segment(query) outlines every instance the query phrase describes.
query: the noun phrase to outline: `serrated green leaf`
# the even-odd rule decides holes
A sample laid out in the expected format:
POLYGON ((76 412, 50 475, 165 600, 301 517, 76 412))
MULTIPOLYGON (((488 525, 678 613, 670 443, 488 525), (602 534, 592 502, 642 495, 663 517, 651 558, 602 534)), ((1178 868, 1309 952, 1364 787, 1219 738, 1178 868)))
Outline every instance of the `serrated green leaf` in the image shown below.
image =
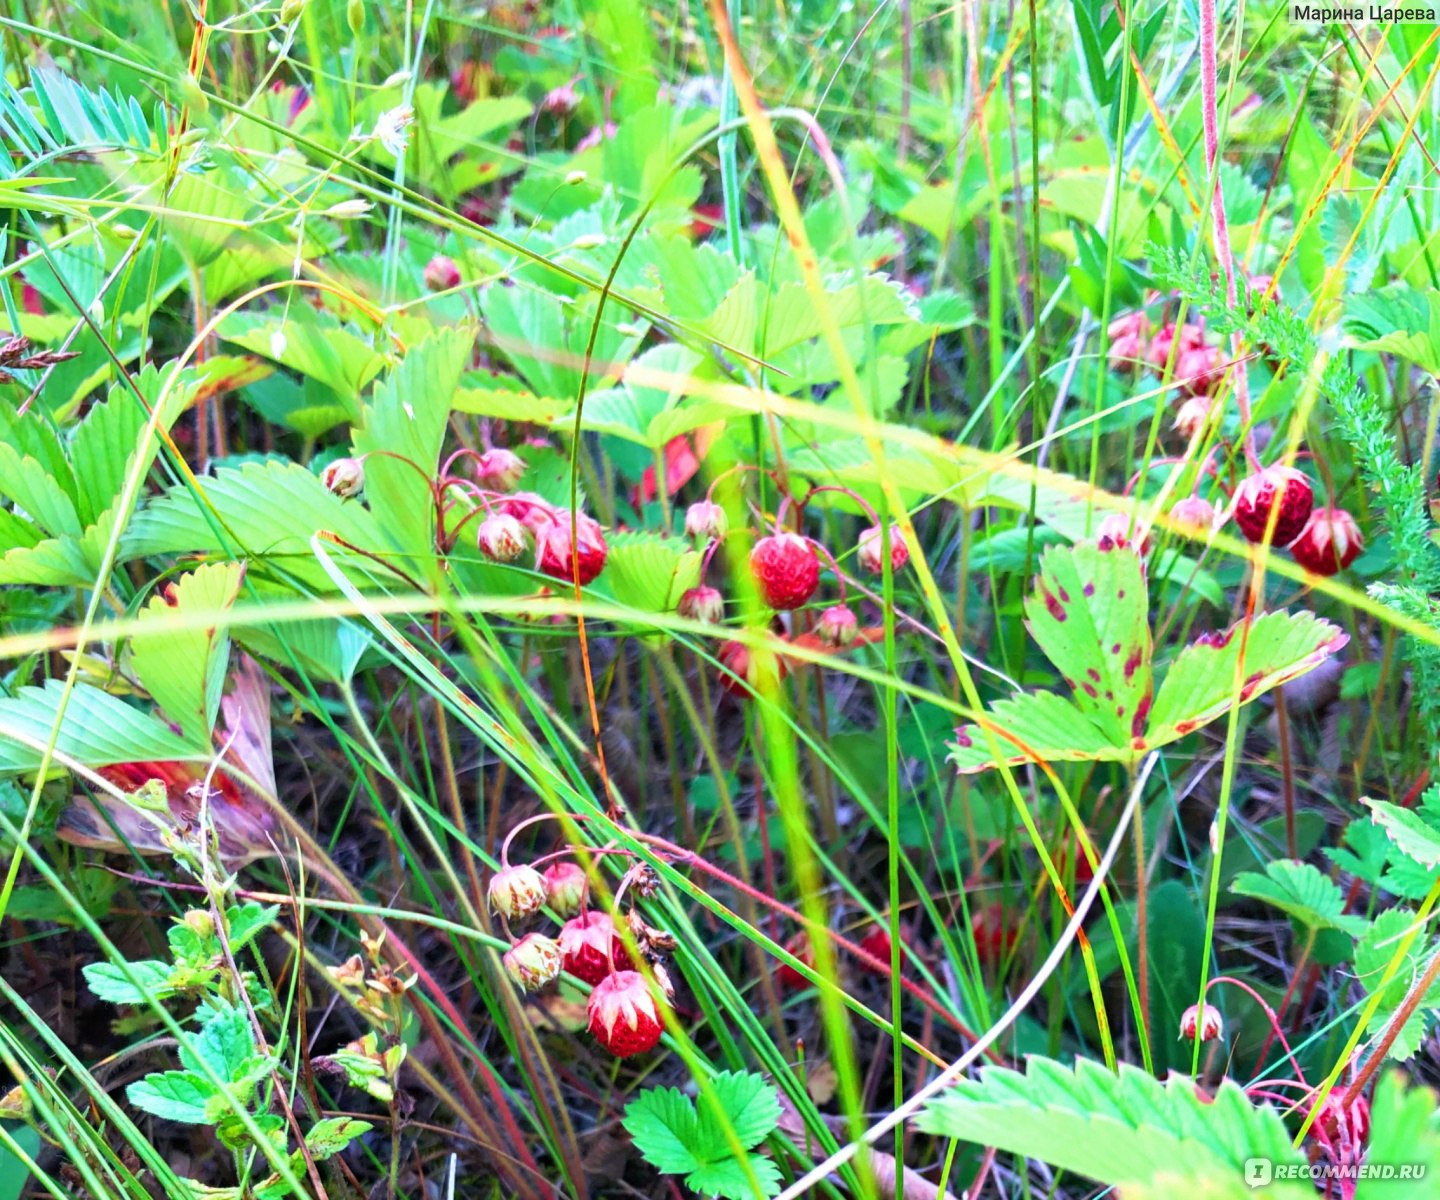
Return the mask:
POLYGON ((189 1124, 213 1124, 211 1110, 216 1100, 225 1099, 204 1076, 187 1070, 154 1073, 128 1087, 126 1094, 131 1104, 157 1117, 189 1124))
POLYGON ((318 311, 305 303, 265 312, 242 311, 227 318, 221 328, 221 338, 327 386, 344 404, 356 404, 362 390, 384 367, 384 359, 360 334, 327 311, 318 311))
POLYGON ((97 997, 111 1004, 126 1005, 146 1003, 148 999, 163 999, 175 991, 168 983, 171 973, 171 965, 158 960, 143 960, 127 963, 129 974, 136 981, 132 983, 118 964, 106 962, 89 964, 82 968, 88 986, 97 997))
MULTIPOLYGON (((179 760, 203 761, 209 757, 208 747, 185 741, 153 717, 88 684, 78 683, 70 692, 56 748, 59 753, 86 766, 95 767, 131 762, 179 760)), ((57 679, 42 686, 21 688, 15 697, 0 698, 0 774, 33 772, 40 764, 43 747, 48 743, 64 687, 57 679)))
POLYGON ((599 592, 608 592, 620 604, 646 612, 672 611, 685 590, 698 584, 701 554, 683 540, 654 534, 634 532, 618 532, 610 535, 604 572, 593 586, 599 592))
MULTIPOLYGON (((1373 996, 1413 923, 1413 913, 1397 907, 1380 914, 1356 944, 1354 958, 1355 980, 1373 996)), ((1384 1031, 1425 969, 1427 954, 1424 932, 1407 949, 1395 974, 1381 991, 1381 999, 1367 1026, 1367 1032, 1377 1037, 1384 1031)), ((1389 1048, 1389 1056, 1399 1060, 1409 1059, 1417 1050, 1440 1005, 1440 981, 1436 981, 1426 992, 1389 1048)))
MULTIPOLYGON (((1135 755, 1128 745, 1117 746, 1072 702, 1052 692, 1020 693, 995 703, 988 711, 1000 750, 1006 763, 1081 761, 1127 761, 1135 755)), ((985 731, 972 723, 958 728, 949 756, 961 774, 973 773, 999 766, 991 755, 985 731)))
POLYGON ((372 400, 364 406, 362 425, 354 434, 354 452, 365 457, 365 502, 392 546, 408 554, 428 557, 434 554, 435 505, 430 482, 438 467, 438 457, 449 417, 451 403, 473 343, 473 331, 463 328, 442 329, 413 348, 374 390, 372 400))
POLYGON ((177 629, 171 623, 171 616, 213 615, 218 620, 236 599, 243 576, 243 567, 237 563, 213 563, 181 576, 165 594, 156 595, 146 606, 131 643, 132 666, 138 679, 166 715, 192 744, 201 745, 209 741, 221 697, 229 656, 229 627, 219 626, 177 629))
POLYGON ((687 1174, 702 1165, 692 1150, 699 1137, 699 1121, 692 1101, 675 1088, 651 1088, 626 1105, 623 1125, 646 1160, 660 1171, 669 1174, 687 1174))
POLYGON ((1351 296, 1346 302, 1341 327, 1353 346, 1391 353, 1413 362, 1432 374, 1440 373, 1440 291, 1433 289, 1419 290, 1403 283, 1351 296))
POLYGON ((44 530, 52 536, 78 536, 83 528, 73 500, 53 475, 38 460, 23 456, 11 445, 0 441, 0 498, 7 499, 22 509, 44 530))
POLYGON ((238 1007, 224 1007, 207 1017, 198 1033, 179 1045, 179 1056, 183 1067, 203 1076, 205 1063, 223 1080, 230 1081, 240 1079, 254 1054, 255 1042, 247 1014, 238 1007))
POLYGON ((1102 549, 1094 543, 1081 543, 1073 547, 1052 547, 1043 554, 1034 592, 1025 602, 1028 627, 1034 639, 1071 688, 1078 708, 1099 728, 1108 743, 1120 747, 1136 744, 1144 732, 1152 686, 1148 594, 1140 556, 1128 548, 1102 549))
POLYGON ((232 950, 239 950, 274 923, 280 911, 278 905, 265 905, 255 902, 247 902, 228 909, 226 915, 228 924, 227 935, 232 950))
POLYGON ((1235 696, 1236 671, 1243 651, 1243 679, 1237 700, 1242 705, 1315 667, 1342 648, 1349 639, 1343 631, 1309 613, 1270 612, 1262 615, 1250 623, 1248 636, 1243 636, 1240 624, 1215 638, 1196 643, 1184 649, 1167 671, 1155 697, 1146 736, 1147 746, 1161 746, 1206 724, 1227 712, 1235 696))
POLYGON ((1099 1063, 1083 1059, 1070 1068, 1046 1059, 1030 1058, 1024 1074, 1003 1068, 985 1068, 978 1080, 965 1080, 924 1109, 917 1122, 921 1130, 1041 1160, 1108 1185, 1143 1183, 1161 1172, 1216 1179, 1241 1178, 1246 1159, 1264 1157, 1277 1164, 1304 1164, 1304 1157, 1292 1146, 1284 1121, 1271 1107, 1254 1105, 1236 1083, 1226 1079, 1211 1098, 1203 1096, 1192 1080, 1176 1075, 1164 1084, 1129 1064, 1112 1073, 1099 1063))
POLYGON ((770 1159, 757 1155, 747 1155, 745 1164, 735 1157, 701 1165, 687 1174, 685 1182, 687 1187, 705 1196, 723 1197, 727 1200, 751 1200, 755 1197, 769 1197, 779 1193, 781 1180, 778 1168, 770 1159))
POLYGON ((1435 1179, 1440 1176, 1440 1112, 1437 1108, 1435 1091, 1426 1086, 1408 1086, 1406 1076, 1397 1069, 1381 1074, 1370 1103, 1370 1136, 1366 1157, 1369 1163, 1405 1165, 1409 1168, 1409 1178, 1384 1178, 1369 1176, 1358 1181, 1353 1200, 1428 1200, 1434 1193, 1435 1179))
POLYGON ((1391 841, 1400 852, 1430 873, 1440 866, 1440 833, 1414 812, 1385 801, 1363 798, 1363 802, 1370 808, 1374 823, 1382 828, 1391 841))
POLYGON ((1336 929, 1356 936, 1367 927, 1364 918, 1344 915, 1345 899, 1338 885, 1312 864, 1282 859, 1267 864, 1264 874, 1249 872, 1239 874, 1230 887, 1234 894, 1262 900, 1285 912, 1307 929, 1336 929))
POLYGON ((709 1082, 714 1108, 702 1098, 699 1108, 702 1124, 712 1125, 721 1131, 722 1142, 728 1153, 731 1142, 724 1132, 727 1125, 730 1134, 746 1150, 752 1149, 774 1131, 782 1114, 777 1090, 759 1074, 747 1072, 719 1072, 709 1082), (714 1113, 717 1107, 723 1119, 714 1113))
POLYGON ((227 537, 184 486, 176 486, 136 516, 122 541, 122 555, 126 560, 150 555, 200 551, 268 561, 321 592, 334 591, 334 583, 315 561, 309 545, 312 534, 326 529, 349 543, 375 552, 386 545, 373 515, 358 501, 345 501, 329 492, 315 475, 301 465, 271 460, 218 469, 213 477, 203 481, 206 496, 233 537, 227 537))

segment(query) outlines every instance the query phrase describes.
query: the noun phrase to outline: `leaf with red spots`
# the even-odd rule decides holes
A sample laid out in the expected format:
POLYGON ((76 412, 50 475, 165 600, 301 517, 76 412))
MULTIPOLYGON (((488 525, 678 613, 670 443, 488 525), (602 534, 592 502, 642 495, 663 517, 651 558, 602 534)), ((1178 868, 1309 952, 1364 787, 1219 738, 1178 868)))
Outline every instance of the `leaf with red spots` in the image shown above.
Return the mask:
POLYGON ((1146 583, 1140 557, 1127 547, 1106 549, 1089 542, 1069 547, 1051 547, 1043 555, 1034 593, 1026 600, 1025 609, 1032 635, 1074 693, 1075 703, 1113 745, 1127 747, 1143 729, 1151 691, 1151 648, 1146 583))
POLYGON ((972 723, 957 730, 950 757, 961 774, 971 774, 998 766, 1001 760, 1013 765, 1031 762, 1048 762, 1128 759, 1132 753, 1127 743, 1115 745, 1074 703, 1052 692, 1018 693, 993 705, 987 718, 1002 758, 993 756, 989 737, 983 728, 972 723))
POLYGON ((1166 744, 1220 717, 1236 703, 1243 704, 1315 667, 1347 644, 1347 635, 1333 625, 1307 612, 1296 613, 1270 612, 1252 621, 1247 632, 1242 622, 1221 634, 1206 636, 1184 650, 1169 668, 1156 696, 1146 736, 1147 749, 1166 744))

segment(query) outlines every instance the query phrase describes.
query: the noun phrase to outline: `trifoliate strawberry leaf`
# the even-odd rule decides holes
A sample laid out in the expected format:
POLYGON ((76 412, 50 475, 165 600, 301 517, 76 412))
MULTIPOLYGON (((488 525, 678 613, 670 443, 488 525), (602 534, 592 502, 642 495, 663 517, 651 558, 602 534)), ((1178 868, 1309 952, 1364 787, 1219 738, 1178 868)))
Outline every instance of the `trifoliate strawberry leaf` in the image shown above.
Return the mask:
POLYGON ((229 656, 229 630, 218 623, 202 627, 176 628, 173 617, 220 618, 236 599, 244 573, 241 563, 217 563, 205 565, 183 576, 147 604, 131 643, 132 666, 138 679, 159 706, 165 717, 180 728, 183 735, 195 745, 208 743, 221 698, 229 656))
POLYGON ((698 1105, 676 1089, 656 1088, 643 1093, 628 1105, 623 1123, 647 1161, 665 1174, 684 1174, 687 1187, 702 1194, 740 1200, 773 1195, 779 1190, 780 1174, 769 1159, 747 1152, 774 1131, 781 1112, 776 1090, 759 1075, 727 1072, 716 1075, 710 1083, 713 1093, 698 1105))
POLYGON ((1428 871, 1440 866, 1440 832, 1414 812, 1384 801, 1364 797, 1363 802, 1370 808, 1374 823, 1382 828, 1400 852, 1428 871))
POLYGON ((272 925, 279 914, 279 905, 265 905, 255 902, 248 902, 230 908, 226 910, 227 938, 232 951, 239 950, 272 925))
POLYGON ((1239 623, 1223 633, 1205 637, 1183 650, 1168 670, 1156 696, 1146 736, 1147 746, 1159 746, 1185 735, 1227 713, 1234 702, 1244 704, 1315 667, 1347 644, 1347 634, 1307 612, 1292 614, 1271 611, 1251 621, 1248 631, 1239 623), (1237 698, 1236 673, 1243 656, 1243 675, 1237 698))
MULTIPOLYGON (((1413 923, 1413 915, 1408 909, 1396 908, 1381 913, 1355 945, 1354 964, 1356 981, 1374 996, 1413 923)), ((1378 1037, 1387 1027, 1425 967, 1427 958, 1427 940, 1422 932, 1407 950, 1395 973, 1381 991, 1380 1001, 1367 1026, 1367 1032, 1378 1037)), ((1391 1045, 1388 1055, 1399 1060, 1408 1059, 1416 1052, 1440 1005, 1440 980, 1429 988, 1391 1045)))
POLYGON ((1071 688, 1078 708, 1103 732, 1108 743, 1124 747, 1143 734, 1151 689, 1151 638, 1148 620, 1148 596, 1141 557, 1129 548, 1104 549, 1093 543, 1082 543, 1070 548, 1050 547, 1042 557, 1034 592, 1025 602, 1027 625, 1034 639, 1071 688))
POLYGON ((1303 927, 1313 930, 1336 929, 1356 937, 1366 929, 1366 923, 1363 917, 1345 915, 1345 897, 1336 883, 1311 864, 1282 858, 1268 864, 1264 874, 1243 872, 1230 884, 1233 894, 1261 900, 1288 914, 1303 927))
POLYGON ((1391 353, 1409 360, 1431 373, 1440 373, 1440 292, 1434 289, 1418 290, 1403 283, 1353 295, 1346 303, 1340 328, 1355 347, 1391 353))
POLYGON ((211 515, 185 485, 178 485, 137 515, 126 531, 120 552, 125 560, 159 554, 199 551, 267 561, 318 590, 332 592, 336 586, 314 559, 309 542, 314 532, 328 530, 348 543, 371 551, 383 551, 385 542, 375 518, 358 500, 343 500, 329 492, 317 476, 301 465, 272 460, 217 469, 215 475, 202 481, 206 500, 216 511, 211 515))
MULTIPOLYGON (((1133 754, 1128 745, 1117 746, 1071 701, 1050 692, 1020 693, 991 705, 988 716, 1004 761, 1014 765, 1032 761, 1040 762, 1128 760, 1133 754)), ((991 753, 989 741, 982 727, 970 724, 957 729, 950 756, 960 773, 969 774, 992 768, 998 763, 991 753)))
POLYGON ((917 1122, 921 1130, 1041 1160, 1109 1185, 1143 1183, 1159 1172, 1215 1179, 1242 1178, 1245 1162, 1262 1156, 1277 1164, 1303 1164, 1304 1158, 1292 1145, 1284 1121, 1271 1107, 1254 1105, 1238 1085, 1226 1079, 1211 1097, 1205 1096, 1191 1079, 1176 1075, 1164 1083, 1128 1064, 1113 1073, 1097 1062, 1081 1059, 1073 1068, 1032 1056, 1023 1072, 987 1067, 977 1080, 963 1080, 922 1112, 917 1122))
POLYGON ((230 315, 221 328, 222 338, 307 377, 315 379, 333 391, 345 404, 356 403, 362 390, 384 367, 384 359, 355 328, 344 325, 333 315, 302 303, 263 313, 244 311, 230 315))
POLYGON ((203 1075, 187 1070, 154 1073, 129 1086, 126 1093, 132 1105, 158 1117, 188 1124, 210 1124, 212 1102, 225 1098, 203 1075))

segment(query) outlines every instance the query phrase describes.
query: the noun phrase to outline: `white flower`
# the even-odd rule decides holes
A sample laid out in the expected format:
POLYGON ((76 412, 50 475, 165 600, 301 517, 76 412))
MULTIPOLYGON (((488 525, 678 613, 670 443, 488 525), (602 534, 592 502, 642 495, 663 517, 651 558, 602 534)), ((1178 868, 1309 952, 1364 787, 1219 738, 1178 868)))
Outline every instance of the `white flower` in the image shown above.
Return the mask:
POLYGON ((398 159, 404 155, 409 140, 409 128, 414 120, 414 110, 408 105, 402 105, 382 113, 378 119, 370 136, 377 141, 393 156, 398 159))

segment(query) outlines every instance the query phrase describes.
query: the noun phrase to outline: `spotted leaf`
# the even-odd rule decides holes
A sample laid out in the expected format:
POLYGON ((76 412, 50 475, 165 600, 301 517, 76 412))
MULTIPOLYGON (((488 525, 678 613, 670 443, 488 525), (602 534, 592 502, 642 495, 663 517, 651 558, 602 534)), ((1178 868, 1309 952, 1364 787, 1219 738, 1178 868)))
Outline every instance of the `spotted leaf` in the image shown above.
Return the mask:
POLYGON ((1242 622, 1221 633, 1205 637, 1185 649, 1171 665, 1157 693, 1145 741, 1148 747, 1162 746, 1220 717, 1236 703, 1245 704, 1269 690, 1308 671, 1342 648, 1349 638, 1341 629, 1307 612, 1295 613, 1271 612, 1252 620, 1247 632, 1242 622))
POLYGON ((1044 762, 1129 759, 1132 753, 1128 744, 1115 744, 1076 704, 1054 693, 1018 693, 993 705, 988 719, 1001 759, 995 757, 985 730, 973 724, 958 728, 950 757, 962 775, 997 767, 1001 761, 1014 765, 1030 762, 1044 762))
POLYGON ((1100 730, 1109 744, 1127 747, 1144 732, 1151 694, 1151 638, 1148 621, 1148 595, 1140 556, 1127 548, 1109 548, 1087 542, 1071 547, 1052 547, 1044 553, 1034 592, 1025 603, 1027 623, 1034 639, 1073 690, 1076 705, 1100 730))

